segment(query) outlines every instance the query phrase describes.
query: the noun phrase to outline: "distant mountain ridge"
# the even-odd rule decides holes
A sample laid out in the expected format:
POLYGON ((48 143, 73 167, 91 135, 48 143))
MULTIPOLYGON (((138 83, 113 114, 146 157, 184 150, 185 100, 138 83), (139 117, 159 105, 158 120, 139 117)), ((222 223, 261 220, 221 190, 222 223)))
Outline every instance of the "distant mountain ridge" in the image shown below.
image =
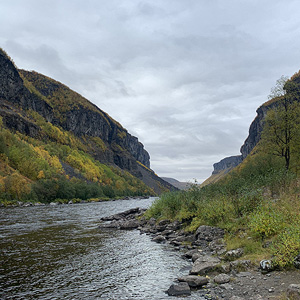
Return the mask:
MULTIPOLYGON (((147 182, 148 187, 157 194, 175 188, 157 176, 150 168, 150 156, 141 142, 107 114, 89 101, 63 84, 36 72, 17 69, 8 55, 0 48, 0 115, 3 126, 13 134, 18 132, 22 135, 22 139, 27 138, 26 143, 31 143, 38 144, 44 142, 43 148, 50 148, 48 144, 54 143, 65 150, 64 146, 75 147, 76 151, 82 151, 94 160, 96 165, 99 163, 128 172, 140 180, 147 182)), ((63 161, 63 154, 57 155, 65 166, 69 165, 73 170, 77 163, 79 167, 77 171, 84 167, 77 161, 73 160, 70 166, 71 159, 63 161)), ((101 174, 93 179, 102 186, 101 174)), ((117 173, 117 169, 112 169, 117 173)), ((119 186, 115 183, 109 183, 119 186)))
POLYGON ((164 180, 168 182, 177 188, 181 190, 185 190, 189 188, 191 185, 191 183, 187 182, 181 182, 173 178, 165 177, 160 177, 164 180))

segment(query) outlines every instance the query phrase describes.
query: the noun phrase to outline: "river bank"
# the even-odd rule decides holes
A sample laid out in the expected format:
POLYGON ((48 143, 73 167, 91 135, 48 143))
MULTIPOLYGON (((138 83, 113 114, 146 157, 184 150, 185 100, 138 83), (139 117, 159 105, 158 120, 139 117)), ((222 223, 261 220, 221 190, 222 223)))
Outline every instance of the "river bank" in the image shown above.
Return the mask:
POLYGON ((137 229, 142 234, 150 235, 153 242, 168 244, 173 249, 182 252, 183 259, 192 261, 192 265, 186 274, 178 277, 174 283, 166 292, 170 295, 174 296, 178 295, 189 295, 195 291, 204 298, 214 300, 220 299, 231 300, 259 300, 276 299, 280 300, 287 299, 287 295, 294 295, 296 299, 300 299, 300 271, 296 269, 290 271, 268 270, 262 270, 259 264, 243 259, 243 249, 236 249, 227 251, 224 239, 224 231, 219 228, 208 226, 200 226, 195 233, 191 233, 183 231, 183 224, 177 221, 173 222, 166 220, 162 220, 158 222, 153 218, 147 221, 143 215, 145 211, 144 209, 135 208, 115 215, 102 218, 103 223, 100 226, 101 229, 113 229, 128 230, 137 229))
POLYGON ((77 204, 90 203, 105 202, 110 201, 127 200, 148 199, 152 196, 136 196, 132 197, 126 196, 127 197, 111 198, 92 198, 87 200, 75 199, 67 200, 69 199, 57 199, 51 202, 47 203, 31 201, 26 201, 10 200, 0 201, 0 208, 7 207, 24 207, 41 206, 45 206, 50 205, 50 206, 70 204, 77 204))

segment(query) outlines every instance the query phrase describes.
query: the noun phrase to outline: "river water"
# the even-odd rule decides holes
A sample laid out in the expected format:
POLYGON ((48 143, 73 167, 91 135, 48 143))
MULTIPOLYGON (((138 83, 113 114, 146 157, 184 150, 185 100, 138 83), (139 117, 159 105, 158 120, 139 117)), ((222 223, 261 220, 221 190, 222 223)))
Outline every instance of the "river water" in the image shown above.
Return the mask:
MULTIPOLYGON (((6 208, 0 209, 0 299, 84 299, 88 300, 99 299, 103 300, 118 299, 160 300, 181 299, 170 297, 165 292, 178 276, 187 274, 191 263, 181 258, 182 253, 173 251, 170 246, 158 244, 152 241, 148 235, 141 235, 138 230, 129 231, 111 230, 103 230, 98 228, 101 217, 108 216, 135 207, 147 208, 155 198, 148 199, 136 199, 97 203, 89 203, 70 205, 6 208)), ((197 292, 193 292, 191 296, 182 299, 201 299, 197 292)))

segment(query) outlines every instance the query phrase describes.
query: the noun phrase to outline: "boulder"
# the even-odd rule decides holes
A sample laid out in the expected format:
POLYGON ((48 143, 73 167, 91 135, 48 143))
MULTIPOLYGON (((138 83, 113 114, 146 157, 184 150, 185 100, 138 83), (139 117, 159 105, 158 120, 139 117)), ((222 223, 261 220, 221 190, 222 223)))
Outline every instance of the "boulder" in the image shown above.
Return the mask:
POLYGON ((145 212, 145 209, 138 208, 134 208, 111 216, 106 217, 102 217, 101 220, 104 221, 122 220, 123 219, 135 218, 135 217, 140 215, 145 212))
POLYGON ((192 268, 190 272, 191 275, 204 275, 214 270, 220 262, 220 259, 208 255, 204 255, 204 256, 198 258, 194 263, 192 268))
POLYGON ((287 290, 287 293, 288 299, 293 300, 300 300, 300 284, 290 284, 287 290))
MULTIPOLYGON (((187 251, 183 256, 189 259, 190 259, 192 258, 194 254, 198 253, 202 253, 197 249, 194 249, 187 251)), ((197 258, 199 258, 198 256, 197 258)))
POLYGON ((224 239, 216 239, 218 240, 214 240, 208 244, 208 246, 210 251, 219 255, 221 255, 225 253, 226 251, 226 245, 224 239))
POLYGON ((134 220, 128 220, 121 222, 120 221, 120 226, 119 228, 123 230, 129 230, 138 228, 139 224, 140 225, 138 220, 132 219, 134 220))
POLYGON ((263 260, 261 261, 260 262, 260 268, 262 272, 262 273, 266 273, 270 272, 274 270, 274 268, 273 264, 271 260, 263 260))
POLYGON ((208 242, 210 242, 214 240, 219 239, 224 237, 224 230, 219 228, 210 226, 202 225, 203 226, 199 226, 195 234, 196 241, 197 240, 204 240, 208 242))
POLYGON ((186 275, 188 276, 183 276, 177 279, 181 282, 187 282, 190 287, 193 288, 199 288, 205 285, 209 282, 209 279, 206 277, 199 276, 193 275, 186 275))
POLYGON ((166 242, 166 238, 164 236, 160 235, 159 235, 155 237, 154 236, 153 241, 158 243, 162 243, 166 242))
POLYGON ((251 267, 251 261, 249 260, 235 260, 237 261, 230 262, 230 265, 231 269, 239 272, 246 271, 251 267))
POLYGON ((229 261, 235 260, 240 257, 244 254, 244 252, 242 248, 238 248, 238 249, 231 250, 225 253, 224 258, 226 260, 231 260, 229 261))
POLYGON ((214 277, 214 282, 218 284, 222 284, 229 283, 230 281, 230 276, 226 274, 222 273, 214 277))
POLYGON ((203 256, 204 255, 200 252, 199 251, 195 252, 192 256, 192 261, 194 262, 199 258, 203 256))
POLYGON ((190 295, 191 295, 191 291, 189 286, 187 282, 181 282, 178 284, 172 284, 168 290, 167 289, 167 294, 170 296, 190 295))

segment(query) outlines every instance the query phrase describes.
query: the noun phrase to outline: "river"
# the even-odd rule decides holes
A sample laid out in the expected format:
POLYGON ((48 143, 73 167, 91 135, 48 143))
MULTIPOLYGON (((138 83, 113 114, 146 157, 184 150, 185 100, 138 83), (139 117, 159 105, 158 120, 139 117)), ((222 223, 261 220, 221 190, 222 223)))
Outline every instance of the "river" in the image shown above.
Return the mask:
MULTIPOLYGON (((173 250, 170 246, 158 244, 152 241, 148 235, 140 234, 138 230, 129 231, 111 230, 102 230, 98 228, 101 217, 107 216, 136 207, 147 208, 155 198, 148 199, 135 199, 96 203, 87 203, 71 205, 0 208, 0 300, 15 299, 70 299, 103 300, 120 299, 125 300, 142 299, 157 300, 172 299, 165 292, 179 275, 186 275, 191 263, 181 258, 182 253, 173 250)), ((191 296, 181 299, 201 299, 194 291, 191 296)))

